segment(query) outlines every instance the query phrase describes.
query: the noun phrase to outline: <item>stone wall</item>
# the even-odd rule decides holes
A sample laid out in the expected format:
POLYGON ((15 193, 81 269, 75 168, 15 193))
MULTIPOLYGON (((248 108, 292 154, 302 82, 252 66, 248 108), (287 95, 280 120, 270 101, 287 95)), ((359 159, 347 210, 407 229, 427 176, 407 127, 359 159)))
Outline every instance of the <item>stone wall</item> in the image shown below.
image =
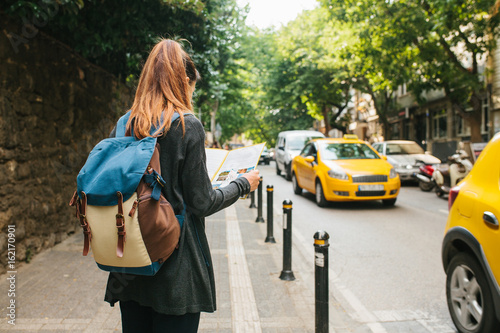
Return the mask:
POLYGON ((18 262, 29 261, 34 254, 59 242, 72 233, 82 231, 74 215, 74 208, 67 205, 76 187, 76 175, 84 163, 88 153, 97 142, 108 135, 118 117, 131 105, 132 92, 113 76, 102 69, 89 63, 63 44, 41 33, 18 45, 17 53, 8 37, 11 32, 20 34, 22 22, 1 16, 3 28, 0 34, 0 262, 0 274, 6 272, 7 252, 7 225, 15 225, 16 258, 18 262))

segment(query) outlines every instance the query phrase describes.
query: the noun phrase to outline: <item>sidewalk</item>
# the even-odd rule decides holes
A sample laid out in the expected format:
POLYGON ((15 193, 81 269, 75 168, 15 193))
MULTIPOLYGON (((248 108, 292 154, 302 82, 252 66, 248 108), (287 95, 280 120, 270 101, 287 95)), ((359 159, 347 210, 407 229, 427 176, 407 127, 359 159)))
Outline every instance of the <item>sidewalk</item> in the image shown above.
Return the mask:
MULTIPOLYGON (((210 244, 216 277, 218 310, 214 313, 202 313, 199 332, 314 332, 315 314, 314 305, 314 257, 308 258, 293 247, 292 252, 292 267, 296 281, 283 281, 279 279, 282 268, 282 256, 283 248, 281 222, 281 212, 274 212, 274 234, 277 244, 264 243, 267 232, 267 223, 256 223, 257 209, 249 208, 250 200, 240 200, 235 205, 206 219, 206 226, 210 244)), ((81 256, 83 238, 79 232, 51 249, 37 255, 30 264, 25 264, 18 269, 16 276, 16 326, 11 326, 7 321, 8 284, 6 275, 0 276, 1 310, 0 332, 121 332, 120 313, 118 305, 114 309, 103 301, 107 273, 98 269, 92 258, 81 256)), ((334 299, 330 299, 330 332, 366 332, 359 324, 355 324, 334 299)), ((264 205, 264 219, 266 210, 264 205)))

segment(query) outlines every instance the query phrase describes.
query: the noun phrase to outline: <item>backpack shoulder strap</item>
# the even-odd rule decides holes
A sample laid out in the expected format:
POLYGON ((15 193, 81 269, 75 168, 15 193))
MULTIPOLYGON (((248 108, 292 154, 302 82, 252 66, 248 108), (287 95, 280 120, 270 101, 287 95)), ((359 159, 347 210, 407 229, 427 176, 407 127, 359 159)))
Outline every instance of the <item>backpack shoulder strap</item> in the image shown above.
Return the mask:
POLYGON ((116 137, 124 137, 126 132, 126 126, 130 116, 131 112, 132 111, 129 111, 119 119, 116 126, 116 137))
POLYGON ((174 112, 173 117, 172 115, 171 123, 172 123, 177 119, 180 117, 178 112, 174 112))
MULTIPOLYGON (((119 119, 116 126, 116 137, 124 137, 126 133, 126 126, 130 116, 131 112, 132 111, 129 111, 119 119)), ((180 117, 179 113, 175 112, 172 117, 171 122, 172 123, 180 117)), ((153 132, 156 130, 152 127, 151 132, 153 132)))

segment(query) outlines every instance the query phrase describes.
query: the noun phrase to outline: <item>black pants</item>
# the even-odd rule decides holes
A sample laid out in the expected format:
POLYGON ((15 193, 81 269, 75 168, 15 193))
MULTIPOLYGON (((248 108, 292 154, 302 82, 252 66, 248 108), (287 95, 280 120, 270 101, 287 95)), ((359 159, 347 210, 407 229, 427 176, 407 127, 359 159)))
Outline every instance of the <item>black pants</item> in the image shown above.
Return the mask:
POLYGON ((180 316, 160 314, 149 307, 141 306, 138 302, 132 301, 120 302, 120 305, 123 333, 196 333, 198 329, 200 317, 200 313, 190 313, 180 316))

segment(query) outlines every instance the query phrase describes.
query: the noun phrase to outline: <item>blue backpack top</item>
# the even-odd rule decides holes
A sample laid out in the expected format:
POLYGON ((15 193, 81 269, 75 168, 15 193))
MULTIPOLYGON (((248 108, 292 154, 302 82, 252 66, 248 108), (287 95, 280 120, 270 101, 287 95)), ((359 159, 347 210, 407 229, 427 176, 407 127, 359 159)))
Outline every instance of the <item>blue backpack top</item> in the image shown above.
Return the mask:
MULTIPOLYGON (((88 205, 105 206, 113 206, 118 204, 118 199, 116 194, 119 190, 123 196, 123 201, 128 200, 137 188, 152 157, 157 141, 157 137, 148 137, 138 140, 133 136, 125 136, 126 127, 131 111, 129 111, 118 120, 116 128, 116 137, 105 139, 98 143, 91 151, 84 166, 80 171, 77 177, 77 192, 81 199, 81 191, 86 193, 88 205)), ((180 115, 175 112, 172 118, 172 124, 180 115)), ((155 185, 155 191, 159 196, 160 186, 155 185)), ((156 129, 152 128, 151 133, 155 133, 156 129)), ((164 179, 158 179, 158 184, 164 179)))

